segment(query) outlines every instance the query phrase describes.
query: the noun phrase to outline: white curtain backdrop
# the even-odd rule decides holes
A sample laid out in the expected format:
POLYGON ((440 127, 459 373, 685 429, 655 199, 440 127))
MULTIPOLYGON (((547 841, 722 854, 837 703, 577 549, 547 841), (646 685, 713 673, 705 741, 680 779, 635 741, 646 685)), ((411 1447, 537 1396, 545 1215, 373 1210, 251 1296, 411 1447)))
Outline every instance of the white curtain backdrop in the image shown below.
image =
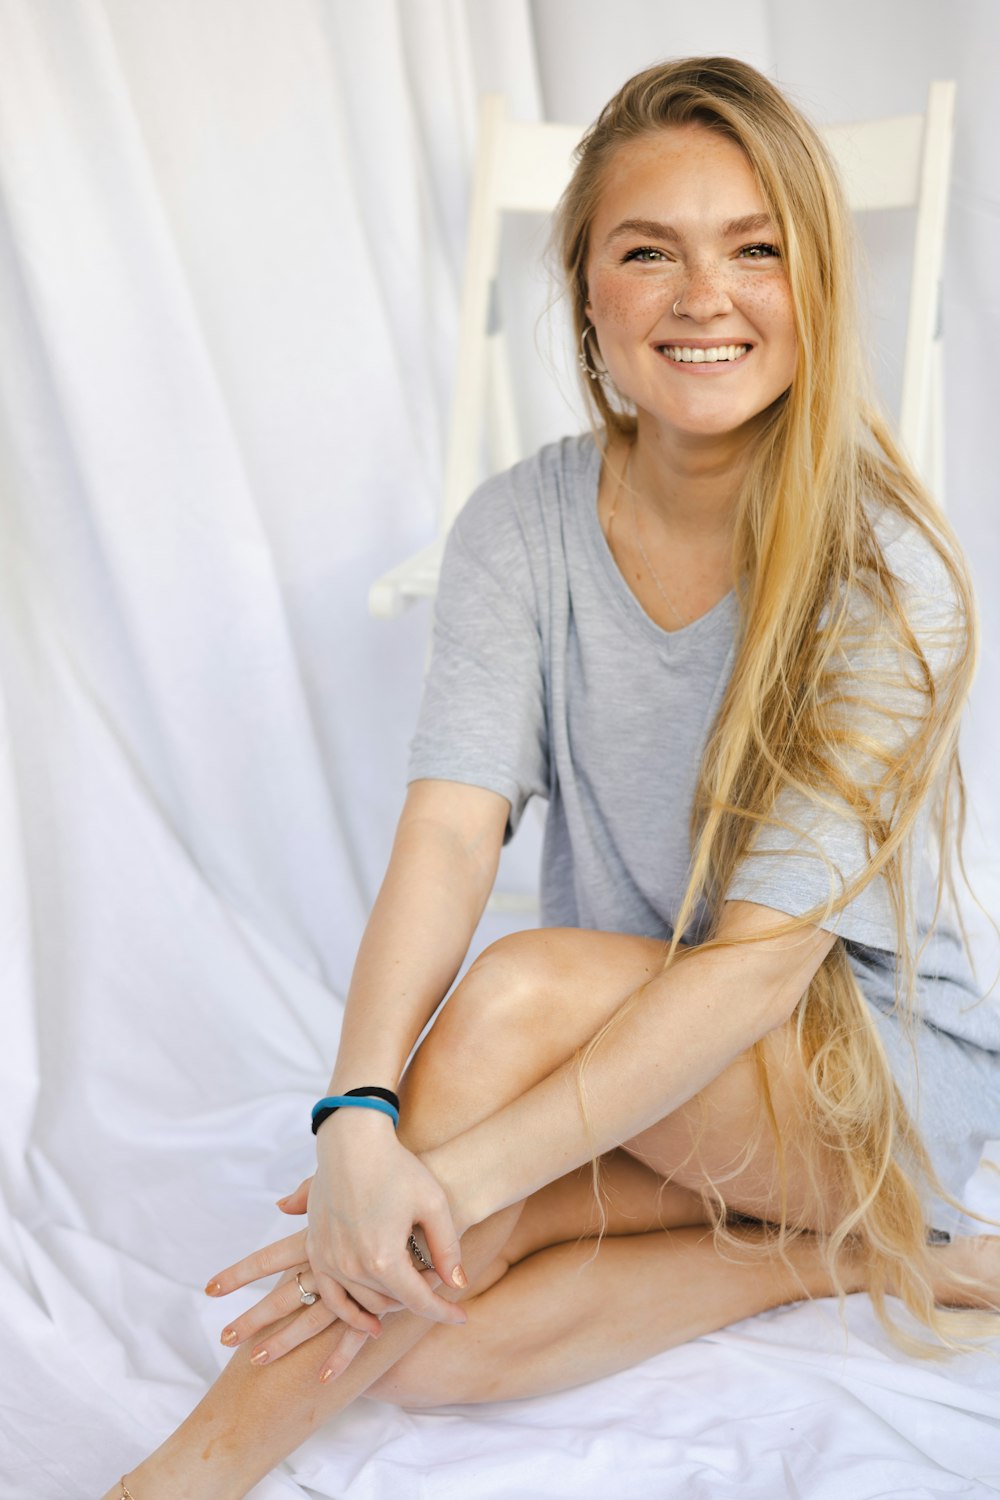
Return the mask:
MULTIPOLYGON (((800 0, 722 0, 696 7, 650 0, 338 0, 0 0, 0 993, 4 1026, 0 1060, 0 1500, 81 1500, 100 1493, 183 1416, 220 1363, 220 1309, 199 1293, 208 1274, 286 1227, 270 1205, 310 1167, 306 1108, 326 1081, 355 947, 389 852, 426 651, 427 611, 384 625, 366 617, 368 583, 433 533, 454 362, 458 292, 478 93, 502 88, 517 115, 588 121, 625 76, 658 57, 715 49, 768 69, 822 122, 922 109, 931 77, 958 79, 959 111, 946 281, 948 502, 979 581, 986 650, 966 740, 977 889, 1000 915, 1000 799, 994 787, 1000 548, 994 499, 1000 199, 995 162, 1000 11, 987 0, 844 0, 835 10, 800 0)), ((796 1497, 979 1495, 1000 1490, 1000 1377, 985 1356, 926 1370, 897 1357, 855 1297, 848 1350, 830 1305, 783 1309, 609 1380, 547 1401, 414 1416, 369 1403, 314 1439, 254 1495, 360 1500, 613 1495, 796 1497)), ((558 322, 537 321, 549 294, 542 277, 517 274, 544 236, 531 224, 512 232, 503 284, 523 427, 532 445, 580 425, 558 352, 558 322)), ((908 264, 905 225, 869 225, 874 325, 887 398, 895 401, 908 264)), ((538 828, 504 855, 502 887, 531 891, 538 828)), ((998 1211, 1000 1199, 984 1175, 976 1200, 998 1211)))

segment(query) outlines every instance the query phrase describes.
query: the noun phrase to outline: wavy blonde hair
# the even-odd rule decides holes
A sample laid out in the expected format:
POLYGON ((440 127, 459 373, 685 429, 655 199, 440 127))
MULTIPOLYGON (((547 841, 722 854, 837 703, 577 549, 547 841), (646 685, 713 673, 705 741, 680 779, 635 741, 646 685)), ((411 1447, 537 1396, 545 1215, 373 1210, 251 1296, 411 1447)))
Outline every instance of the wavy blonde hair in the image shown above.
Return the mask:
MULTIPOLYGON (((829 861, 830 899, 768 934, 786 934, 829 919, 875 879, 884 880, 898 928, 897 1008, 913 1036, 917 958, 909 896, 915 836, 927 807, 939 855, 936 914, 945 899, 955 911, 953 861, 960 865, 965 803, 957 746, 959 719, 976 663, 976 618, 970 583, 957 539, 896 444, 872 396, 856 319, 854 228, 835 169, 817 132, 765 76, 734 58, 686 58, 650 68, 625 83, 584 137, 554 227, 579 342, 587 326, 589 232, 611 166, 623 143, 669 126, 696 123, 720 133, 743 149, 777 230, 792 297, 798 349, 792 385, 763 416, 737 503, 733 560, 741 622, 738 655, 704 754, 692 814, 690 876, 664 962, 668 968, 692 950, 679 946, 695 927, 708 935, 699 947, 729 946, 716 935, 727 889, 761 831, 788 828, 788 804, 857 819, 869 860, 860 875, 844 886, 829 861), (872 520, 873 509, 895 513, 925 541, 951 607, 918 639, 872 520), (876 672, 867 683, 858 665, 876 643, 876 672)), ((861 1260, 877 1315, 896 1342, 913 1354, 932 1355, 998 1329, 993 1314, 936 1306, 922 1195, 934 1192, 948 1201, 898 1090, 844 946, 838 937, 797 1008, 795 1023, 806 1074, 811 1137, 838 1166, 837 1190, 851 1209, 823 1242, 834 1286, 843 1289, 837 1266, 847 1243, 861 1260), (893 1324, 885 1304, 889 1287, 940 1343, 915 1337, 893 1324)), ((777 1149, 783 1214, 766 1254, 803 1230, 788 1222, 784 1148, 773 1107, 764 1047, 754 1048, 762 1105, 755 1142, 769 1123, 777 1149)), ((635 415, 609 397, 603 381, 582 381, 605 441, 635 433, 635 415)), ((742 1246, 717 1186, 706 1194, 719 1248, 742 1246)), ((636 996, 579 1054, 580 1099, 586 1115, 586 1063, 636 996)), ((956 1293, 972 1284, 955 1273, 956 1293)))

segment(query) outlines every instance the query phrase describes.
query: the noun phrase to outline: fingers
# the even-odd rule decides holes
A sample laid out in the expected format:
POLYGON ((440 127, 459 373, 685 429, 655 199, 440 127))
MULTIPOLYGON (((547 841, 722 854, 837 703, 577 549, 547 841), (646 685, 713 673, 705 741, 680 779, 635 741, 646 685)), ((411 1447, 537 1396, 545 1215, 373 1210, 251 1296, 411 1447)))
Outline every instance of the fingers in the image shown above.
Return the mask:
MULTIPOLYGON (((461 1283, 455 1276, 464 1276, 459 1259, 459 1246, 447 1209, 426 1215, 425 1233, 435 1273, 418 1271, 404 1246, 394 1257, 375 1257, 364 1280, 355 1275, 343 1278, 346 1286, 319 1272, 315 1287, 322 1300, 311 1309, 314 1321, 321 1319, 323 1308, 327 1316, 324 1327, 338 1317, 358 1334, 377 1337, 381 1332, 379 1315, 404 1308, 437 1323, 465 1324, 467 1316, 463 1309, 435 1293, 429 1284, 433 1273, 457 1288, 461 1283)), ((219 1272, 204 1289, 209 1296, 222 1296, 262 1278, 308 1264, 307 1230, 298 1231, 257 1251, 219 1272)), ((276 1304, 265 1297, 256 1307, 266 1306, 273 1316, 276 1304)), ((311 1325, 294 1343, 312 1336, 316 1329, 311 1325)), ((286 1311, 294 1311, 294 1305, 278 1299, 286 1311)))
POLYGON ((450 1302, 431 1290, 430 1280, 437 1272, 419 1272, 412 1261, 408 1249, 390 1264, 384 1261, 374 1265, 373 1270, 378 1275, 380 1287, 403 1308, 438 1323, 465 1324, 467 1315, 461 1306, 450 1302))
POLYGON ((277 1201, 277 1205, 282 1212, 291 1215, 305 1214, 307 1210, 309 1190, 313 1179, 311 1175, 305 1179, 293 1192, 277 1201))
POLYGON ((395 1293, 403 1304, 412 1311, 435 1322, 458 1325, 464 1325, 468 1320, 467 1312, 458 1304, 454 1304, 431 1291, 423 1275, 411 1268, 401 1291, 395 1293))
MULTIPOLYGON (((301 1310, 303 1306, 296 1281, 292 1278, 271 1291, 251 1308, 235 1319, 221 1333, 220 1342, 227 1347, 235 1348, 253 1338, 270 1325, 301 1310)), ((305 1277, 308 1268, 302 1272, 305 1277)))
POLYGON ((366 1341, 365 1336, 354 1330, 345 1330, 336 1348, 327 1357, 319 1376, 320 1381, 327 1382, 343 1372, 351 1363, 366 1341))
POLYGON ((205 1286, 205 1293, 210 1296, 221 1296, 259 1279, 302 1264, 308 1260, 305 1249, 305 1231, 303 1230, 262 1248, 222 1271, 205 1286))
MULTIPOLYGON (((376 1337, 382 1332, 378 1315, 399 1310, 404 1304, 399 1299, 357 1282, 348 1282, 348 1289, 327 1275, 315 1275, 315 1289, 332 1318, 339 1318, 359 1333, 376 1337)), ((306 1247, 306 1231, 302 1230, 257 1251, 218 1273, 204 1289, 212 1297, 222 1296, 263 1277, 309 1265, 306 1247)), ((294 1311, 300 1304, 297 1286, 291 1281, 267 1295, 227 1330, 238 1329, 237 1338, 226 1341, 233 1347, 269 1321, 294 1311)))
MULTIPOLYGON (((316 1288, 322 1299, 322 1303, 351 1328, 362 1334, 376 1337, 381 1334, 382 1326, 377 1317, 352 1297, 341 1283, 325 1275, 316 1274, 316 1288)), ((363 1289, 366 1300, 374 1297, 371 1289, 363 1289)), ((386 1306, 389 1300, 376 1293, 379 1302, 386 1306)))
MULTIPOLYGON (((285 1328, 276 1333, 250 1353, 251 1363, 260 1368, 290 1352, 311 1337, 335 1325, 336 1320, 326 1314, 325 1318, 317 1313, 316 1309, 324 1307, 321 1303, 306 1309, 285 1328)), ((340 1374, 349 1366, 369 1338, 366 1334, 342 1325, 342 1332, 325 1358, 319 1377, 322 1382, 326 1382, 340 1374)))
POLYGON ((448 1209, 444 1208, 426 1214, 421 1224, 434 1267, 444 1284, 460 1290, 467 1289, 469 1282, 461 1262, 461 1246, 448 1209))
MULTIPOLYGON (((251 1351, 251 1361, 258 1366, 270 1363, 342 1319, 323 1301, 308 1306, 302 1303, 298 1284, 294 1276, 290 1276, 223 1330, 219 1340, 228 1348, 233 1349, 257 1337, 264 1330, 284 1319, 292 1319, 285 1328, 265 1335, 261 1343, 251 1351)), ((352 1328, 353 1342, 348 1344, 351 1359, 368 1337, 378 1337, 382 1330, 378 1318, 365 1318, 364 1329, 352 1328)), ((357 1316, 362 1312, 336 1283, 331 1283, 337 1303, 357 1316)), ((379 1311, 398 1311, 398 1305, 370 1291, 368 1297, 379 1304, 379 1311)), ((303 1266, 300 1273, 307 1289, 315 1279, 308 1266, 303 1266)))
POLYGON ((329 1328, 336 1323, 337 1318, 323 1302, 319 1301, 311 1306, 304 1307, 283 1327, 269 1332, 261 1342, 251 1349, 250 1362, 258 1368, 274 1363, 278 1359, 329 1328))
POLYGON ((326 1300, 326 1290, 321 1284, 329 1280, 332 1287, 342 1287, 351 1299, 361 1307, 377 1317, 381 1317, 387 1313, 400 1310, 400 1304, 374 1288, 343 1278, 339 1280, 325 1277, 322 1272, 316 1275, 317 1289, 326 1300))

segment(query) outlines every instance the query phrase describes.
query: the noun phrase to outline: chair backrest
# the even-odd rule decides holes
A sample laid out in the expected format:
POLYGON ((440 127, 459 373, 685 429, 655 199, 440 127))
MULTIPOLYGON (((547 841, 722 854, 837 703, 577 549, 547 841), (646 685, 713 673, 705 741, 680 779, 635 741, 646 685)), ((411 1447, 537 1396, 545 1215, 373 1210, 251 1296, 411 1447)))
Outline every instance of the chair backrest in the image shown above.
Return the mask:
MULTIPOLYGON (((490 472, 496 472, 523 457, 496 293, 503 214, 551 212, 569 179, 581 127, 510 120, 503 95, 486 95, 482 101, 461 307, 458 359, 438 535, 430 546, 380 579, 372 588, 369 605, 376 615, 396 615, 412 599, 434 593, 443 540, 462 505, 482 476, 483 438, 487 440, 490 472)), ((941 80, 930 85, 927 112, 823 129, 823 135, 838 164, 852 211, 917 208, 914 253, 904 360, 899 433, 904 449, 940 502, 943 498, 942 353, 940 297, 956 84, 941 80)))

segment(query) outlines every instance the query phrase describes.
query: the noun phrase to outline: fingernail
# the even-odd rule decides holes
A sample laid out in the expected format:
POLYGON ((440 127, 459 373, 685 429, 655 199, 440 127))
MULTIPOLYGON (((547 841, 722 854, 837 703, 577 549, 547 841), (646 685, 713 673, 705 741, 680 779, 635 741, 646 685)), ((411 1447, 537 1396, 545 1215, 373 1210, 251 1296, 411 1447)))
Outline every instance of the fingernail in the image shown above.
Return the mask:
POLYGON ((235 1330, 231 1328, 227 1328, 221 1333, 220 1340, 222 1344, 231 1346, 238 1342, 238 1336, 235 1330))
POLYGON ((261 1366, 268 1361, 269 1355, 267 1349, 259 1349, 250 1356, 250 1362, 257 1366, 261 1366))
POLYGON ((276 1200, 276 1205, 280 1208, 284 1206, 289 1200, 290 1194, 276 1200))
POLYGON ((451 1281, 456 1288, 463 1289, 467 1288, 469 1284, 468 1279, 461 1265, 454 1267, 451 1277, 451 1281))
POLYGON ((333 1369, 328 1368, 324 1368, 319 1377, 321 1382, 326 1383, 333 1377, 334 1373, 333 1369))
POLYGON ((217 1296, 221 1294, 222 1288, 218 1280, 212 1280, 204 1288, 205 1294, 209 1296, 217 1296))

